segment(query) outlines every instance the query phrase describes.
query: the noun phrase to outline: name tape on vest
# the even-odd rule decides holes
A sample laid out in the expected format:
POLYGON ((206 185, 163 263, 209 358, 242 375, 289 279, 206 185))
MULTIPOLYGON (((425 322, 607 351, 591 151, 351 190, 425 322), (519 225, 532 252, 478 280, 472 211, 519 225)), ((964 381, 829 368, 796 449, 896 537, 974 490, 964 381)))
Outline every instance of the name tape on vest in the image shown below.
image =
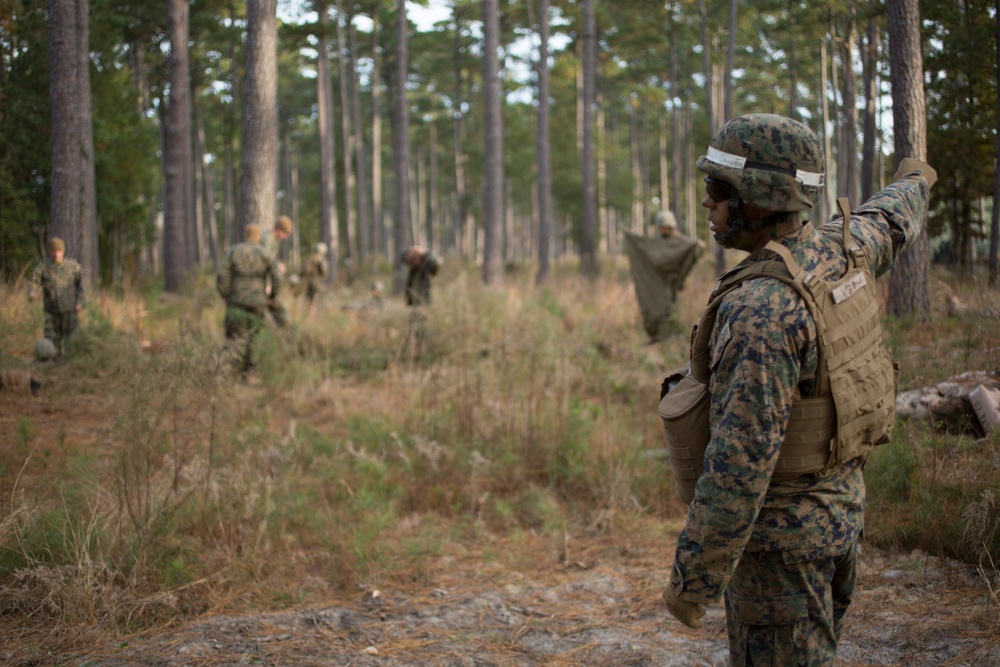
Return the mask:
POLYGON ((864 272, 859 272, 852 277, 846 282, 836 288, 831 292, 834 303, 841 303, 862 289, 868 283, 864 272))

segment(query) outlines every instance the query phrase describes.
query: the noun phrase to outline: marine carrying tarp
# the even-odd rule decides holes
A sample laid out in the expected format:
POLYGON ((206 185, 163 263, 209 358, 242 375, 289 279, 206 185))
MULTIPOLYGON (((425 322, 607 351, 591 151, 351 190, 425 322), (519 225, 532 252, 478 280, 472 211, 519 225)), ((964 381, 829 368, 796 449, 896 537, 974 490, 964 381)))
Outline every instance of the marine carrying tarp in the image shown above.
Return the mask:
POLYGON ((683 236, 663 237, 659 236, 645 237, 626 232, 625 236, 627 252, 638 301, 645 329, 652 339, 657 340, 666 335, 666 331, 660 332, 661 324, 668 320, 673 310, 676 296, 702 252, 697 241, 683 236))

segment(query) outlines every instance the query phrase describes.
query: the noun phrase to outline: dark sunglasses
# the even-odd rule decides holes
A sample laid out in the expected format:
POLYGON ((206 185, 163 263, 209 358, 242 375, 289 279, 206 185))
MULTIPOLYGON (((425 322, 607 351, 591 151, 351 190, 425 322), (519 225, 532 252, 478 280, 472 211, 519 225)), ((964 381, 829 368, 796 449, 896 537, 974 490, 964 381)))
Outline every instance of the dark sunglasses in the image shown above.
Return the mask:
POLYGON ((707 177, 704 180, 706 184, 706 190, 709 197, 716 202, 727 202, 731 198, 733 189, 729 183, 707 177))

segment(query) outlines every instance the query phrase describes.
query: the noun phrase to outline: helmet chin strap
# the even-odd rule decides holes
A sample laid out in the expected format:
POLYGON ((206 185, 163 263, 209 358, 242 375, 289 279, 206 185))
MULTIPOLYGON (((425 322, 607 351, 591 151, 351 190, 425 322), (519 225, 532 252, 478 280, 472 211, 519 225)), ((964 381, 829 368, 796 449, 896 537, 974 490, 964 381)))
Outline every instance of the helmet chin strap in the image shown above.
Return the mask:
POLYGON ((724 233, 717 233, 713 234, 717 243, 726 248, 735 248, 737 240, 741 232, 745 230, 749 232, 757 231, 767 226, 771 227, 772 237, 777 238, 777 225, 790 217, 790 213, 783 212, 764 217, 753 219, 746 215, 743 209, 741 199, 735 190, 728 202, 729 216, 729 230, 724 233))

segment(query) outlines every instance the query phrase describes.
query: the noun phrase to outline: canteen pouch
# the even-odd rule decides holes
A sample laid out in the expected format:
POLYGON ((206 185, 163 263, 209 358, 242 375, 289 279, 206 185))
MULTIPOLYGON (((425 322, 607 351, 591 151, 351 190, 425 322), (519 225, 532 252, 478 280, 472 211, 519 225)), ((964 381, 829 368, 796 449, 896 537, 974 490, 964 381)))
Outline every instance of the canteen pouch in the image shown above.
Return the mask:
POLYGON ((708 386, 689 375, 674 374, 665 380, 663 386, 664 391, 659 404, 659 413, 665 429, 668 456, 678 493, 683 502, 690 503, 694 496, 696 483, 704 468, 704 456, 710 437, 709 419, 710 393, 708 386))

